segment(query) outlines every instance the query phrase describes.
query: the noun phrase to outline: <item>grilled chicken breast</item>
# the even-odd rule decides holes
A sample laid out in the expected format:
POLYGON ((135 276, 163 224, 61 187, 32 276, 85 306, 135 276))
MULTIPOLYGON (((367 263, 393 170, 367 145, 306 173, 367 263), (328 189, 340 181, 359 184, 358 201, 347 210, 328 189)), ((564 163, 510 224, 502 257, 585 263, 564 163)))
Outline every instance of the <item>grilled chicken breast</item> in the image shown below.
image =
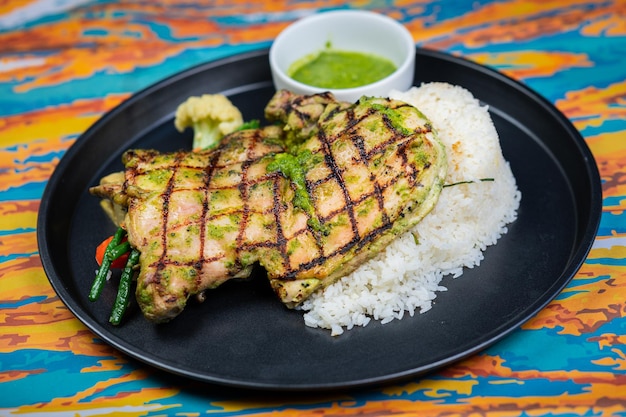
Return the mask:
POLYGON ((380 98, 364 98, 354 104, 339 102, 329 93, 304 97, 280 90, 267 105, 264 116, 274 125, 252 130, 243 130, 226 136, 217 148, 209 151, 162 153, 152 150, 128 150, 123 157, 125 168, 124 182, 106 181, 91 190, 92 194, 108 198, 128 207, 125 223, 130 243, 141 252, 136 298, 145 316, 155 322, 168 321, 181 312, 190 296, 218 286, 228 279, 248 276, 256 262, 265 268, 272 287, 285 305, 293 308, 318 289, 349 273, 379 252, 396 236, 419 222, 434 206, 441 190, 447 167, 445 151, 428 120, 414 107, 403 102, 380 98))

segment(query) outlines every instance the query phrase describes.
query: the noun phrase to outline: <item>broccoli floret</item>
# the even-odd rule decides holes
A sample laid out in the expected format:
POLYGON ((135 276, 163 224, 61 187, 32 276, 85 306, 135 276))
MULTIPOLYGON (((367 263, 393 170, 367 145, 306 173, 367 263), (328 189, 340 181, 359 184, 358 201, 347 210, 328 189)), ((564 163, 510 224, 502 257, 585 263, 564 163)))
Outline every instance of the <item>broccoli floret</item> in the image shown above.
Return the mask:
POLYGON ((192 96, 178 106, 175 117, 175 126, 178 131, 182 132, 188 127, 192 127, 194 131, 193 146, 193 150, 210 149, 217 145, 224 136, 236 130, 243 125, 243 119, 241 113, 226 96, 219 94, 206 94, 201 96, 192 96))

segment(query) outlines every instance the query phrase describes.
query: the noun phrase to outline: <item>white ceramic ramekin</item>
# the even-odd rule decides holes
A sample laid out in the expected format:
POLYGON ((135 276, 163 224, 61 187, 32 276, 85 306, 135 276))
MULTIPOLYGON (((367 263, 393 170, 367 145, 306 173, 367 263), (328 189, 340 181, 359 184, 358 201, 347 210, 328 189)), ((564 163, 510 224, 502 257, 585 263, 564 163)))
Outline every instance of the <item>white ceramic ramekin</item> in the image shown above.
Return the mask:
POLYGON ((409 31, 400 23, 384 15, 364 10, 339 10, 319 13, 300 19, 289 26, 280 33, 271 45, 269 57, 273 80, 276 89, 286 89, 299 94, 312 94, 329 90, 340 100, 354 102, 364 95, 385 97, 393 89, 404 91, 412 86, 414 77, 415 55, 415 44, 409 31), (299 82, 288 76, 287 71, 291 64, 307 55, 315 53, 325 48, 328 43, 333 49, 374 54, 391 60, 396 66, 396 71, 385 78, 373 83, 359 87, 342 89, 326 89, 307 85, 299 82))

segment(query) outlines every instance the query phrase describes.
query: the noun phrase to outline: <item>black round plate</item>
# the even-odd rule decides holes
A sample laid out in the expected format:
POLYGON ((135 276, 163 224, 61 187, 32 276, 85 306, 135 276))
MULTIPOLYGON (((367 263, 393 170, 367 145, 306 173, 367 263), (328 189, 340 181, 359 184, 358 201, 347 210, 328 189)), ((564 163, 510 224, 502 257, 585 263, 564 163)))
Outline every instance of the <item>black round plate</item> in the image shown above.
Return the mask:
POLYGON ((359 387, 394 381, 428 372, 474 354, 504 337, 542 309, 567 285, 584 261, 593 242, 601 214, 601 187, 597 167, 586 143, 569 121, 551 104, 521 84, 491 69, 440 52, 418 49, 415 85, 430 81, 443 81, 465 87, 489 107, 501 139, 504 156, 510 163, 523 197, 518 217, 498 244, 487 249, 481 266, 466 271, 460 279, 444 278, 448 291, 439 293, 432 311, 383 325, 376 322, 332 338, 328 331, 305 327, 301 312, 286 309, 272 293, 261 270, 245 281, 232 281, 211 292, 203 304, 192 303, 170 324, 154 325, 145 320, 136 307, 131 308, 122 326, 114 327, 107 322, 116 291, 115 277, 108 283, 99 302, 92 303, 86 298, 96 269, 93 252, 98 243, 115 231, 88 190, 104 175, 123 168, 120 158, 125 149, 151 147, 164 151, 191 147, 191 131, 181 135, 172 126, 176 106, 190 95, 223 92, 241 109, 245 119, 263 119, 263 108, 274 92, 266 50, 235 56, 192 68, 139 92, 100 119, 71 146, 50 179, 41 201, 37 234, 43 266, 55 291, 75 316, 104 341, 133 358, 178 375, 227 386, 271 390, 304 391, 359 387))

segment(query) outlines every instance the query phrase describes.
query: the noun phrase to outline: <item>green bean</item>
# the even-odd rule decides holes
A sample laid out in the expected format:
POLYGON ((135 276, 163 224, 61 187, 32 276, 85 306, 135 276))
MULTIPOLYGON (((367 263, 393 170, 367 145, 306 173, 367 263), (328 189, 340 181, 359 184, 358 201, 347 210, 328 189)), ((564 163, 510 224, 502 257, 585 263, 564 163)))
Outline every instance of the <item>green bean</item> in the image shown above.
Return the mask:
POLYGON ((109 321, 115 325, 119 324, 129 304, 130 290, 134 268, 138 263, 140 252, 135 249, 132 249, 121 275, 117 294, 113 309, 111 313, 109 321))
POLYGON ((129 242, 127 241, 122 243, 121 243, 113 248, 110 252, 110 256, 109 256, 111 260, 112 261, 118 258, 126 253, 130 251, 131 247, 129 242))
POLYGON ((122 239, 126 233, 120 226, 115 233, 113 238, 106 248, 100 267, 97 272, 90 291, 89 296, 89 301, 95 301, 99 298, 105 283, 107 275, 109 271, 112 260, 111 253, 116 246, 120 245, 122 239))

